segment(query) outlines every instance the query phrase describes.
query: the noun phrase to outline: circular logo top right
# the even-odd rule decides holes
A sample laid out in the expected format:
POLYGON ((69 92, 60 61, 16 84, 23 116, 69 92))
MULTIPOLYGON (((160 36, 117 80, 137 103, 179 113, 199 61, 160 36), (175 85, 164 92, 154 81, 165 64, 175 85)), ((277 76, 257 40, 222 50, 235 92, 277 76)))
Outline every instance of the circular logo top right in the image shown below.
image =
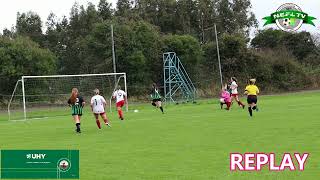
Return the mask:
MULTIPOLYGON (((302 19, 287 17, 288 18, 277 19, 275 20, 278 27, 283 30, 286 31, 295 31, 299 29, 302 25, 303 24, 303 20, 302 19)), ((287 3, 282 5, 277 9, 277 12, 284 11, 297 11, 302 12, 302 10, 298 5, 291 3, 287 3)))
POLYGON ((317 19, 313 17, 302 11, 302 9, 297 5, 293 3, 286 3, 282 5, 275 11, 277 12, 272 13, 271 16, 264 17, 263 19, 266 20, 264 26, 275 23, 281 30, 288 31, 295 31, 299 29, 302 25, 303 24, 309 24, 315 26, 314 22, 311 21, 317 19))

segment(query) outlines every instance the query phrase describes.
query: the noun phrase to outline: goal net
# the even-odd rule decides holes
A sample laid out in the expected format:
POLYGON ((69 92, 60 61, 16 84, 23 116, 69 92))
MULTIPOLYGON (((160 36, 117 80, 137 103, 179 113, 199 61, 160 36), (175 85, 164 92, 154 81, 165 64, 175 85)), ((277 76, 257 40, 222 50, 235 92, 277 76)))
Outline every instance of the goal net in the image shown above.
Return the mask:
MULTIPOLYGON (((24 76, 19 80, 17 82, 8 105, 8 110, 9 120, 16 120, 39 119, 51 117, 71 115, 71 110, 67 103, 71 93, 72 88, 78 88, 80 96, 82 96, 86 102, 85 113, 91 113, 90 106, 90 100, 93 95, 93 90, 97 88, 100 90, 100 94, 105 97, 108 104, 106 111, 111 110, 113 106, 111 103, 112 94, 119 85, 127 93, 126 74, 124 73, 109 73, 107 74, 92 74, 70 75, 33 76, 24 76)), ((128 102, 125 107, 128 111, 128 102)))

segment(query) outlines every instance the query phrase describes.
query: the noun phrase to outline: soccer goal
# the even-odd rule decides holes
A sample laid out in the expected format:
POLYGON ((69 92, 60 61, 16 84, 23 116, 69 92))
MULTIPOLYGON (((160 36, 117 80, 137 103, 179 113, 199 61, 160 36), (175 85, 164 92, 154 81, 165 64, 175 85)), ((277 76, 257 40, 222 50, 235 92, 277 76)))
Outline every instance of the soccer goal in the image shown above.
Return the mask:
MULTIPOLYGON (((70 96, 72 88, 78 88, 80 94, 84 99, 86 103, 85 113, 91 113, 90 106, 90 100, 93 95, 93 91, 96 87, 100 90, 100 94, 104 96, 109 105, 106 109, 111 111, 113 106, 112 101, 112 94, 119 85, 127 94, 126 73, 107 73, 105 74, 90 74, 68 75, 31 76, 24 76, 19 80, 17 82, 8 105, 8 110, 9 120, 17 121, 21 120, 24 121, 28 119, 41 119, 56 116, 64 116, 71 115, 70 107, 68 107, 67 102, 70 96)), ((126 109, 128 112, 128 102, 126 99, 126 109)))

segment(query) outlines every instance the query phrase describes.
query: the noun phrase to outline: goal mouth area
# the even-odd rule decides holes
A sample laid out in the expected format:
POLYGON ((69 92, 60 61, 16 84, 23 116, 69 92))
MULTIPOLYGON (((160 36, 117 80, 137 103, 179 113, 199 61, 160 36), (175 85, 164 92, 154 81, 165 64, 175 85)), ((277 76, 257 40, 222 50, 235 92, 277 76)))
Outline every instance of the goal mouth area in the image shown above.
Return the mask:
MULTIPOLYGON (((127 94, 126 73, 105 73, 103 74, 88 74, 66 75, 29 76, 22 76, 21 80, 18 80, 9 102, 7 111, 8 111, 9 120, 15 121, 23 119, 25 120, 34 119, 43 119, 49 117, 71 116, 71 109, 68 105, 68 100, 71 94, 71 90, 76 87, 79 91, 79 94, 85 101, 87 107, 90 107, 91 102, 91 98, 95 95, 93 91, 95 89, 99 89, 101 94, 106 100, 107 104, 107 108, 112 107, 111 102, 113 93, 119 84, 127 94)), ((125 107, 128 111, 128 102, 125 107)))

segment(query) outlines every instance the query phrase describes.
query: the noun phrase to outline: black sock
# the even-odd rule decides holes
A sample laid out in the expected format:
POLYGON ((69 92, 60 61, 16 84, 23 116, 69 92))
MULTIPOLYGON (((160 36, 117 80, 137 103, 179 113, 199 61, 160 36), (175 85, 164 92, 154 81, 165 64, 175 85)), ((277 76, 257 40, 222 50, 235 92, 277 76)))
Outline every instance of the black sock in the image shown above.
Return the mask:
POLYGON ((161 105, 160 109, 162 112, 163 114, 163 109, 161 105))
POLYGON ((250 106, 249 105, 248 110, 251 117, 252 115, 252 110, 250 106))
POLYGON ((255 107, 252 107, 252 110, 256 110, 257 106, 253 106, 255 107))
POLYGON ((223 103, 220 103, 221 109, 223 108, 223 103))
POLYGON ((77 131, 78 133, 80 130, 80 123, 76 123, 77 131))
POLYGON ((153 102, 152 105, 155 106, 157 105, 153 102))

